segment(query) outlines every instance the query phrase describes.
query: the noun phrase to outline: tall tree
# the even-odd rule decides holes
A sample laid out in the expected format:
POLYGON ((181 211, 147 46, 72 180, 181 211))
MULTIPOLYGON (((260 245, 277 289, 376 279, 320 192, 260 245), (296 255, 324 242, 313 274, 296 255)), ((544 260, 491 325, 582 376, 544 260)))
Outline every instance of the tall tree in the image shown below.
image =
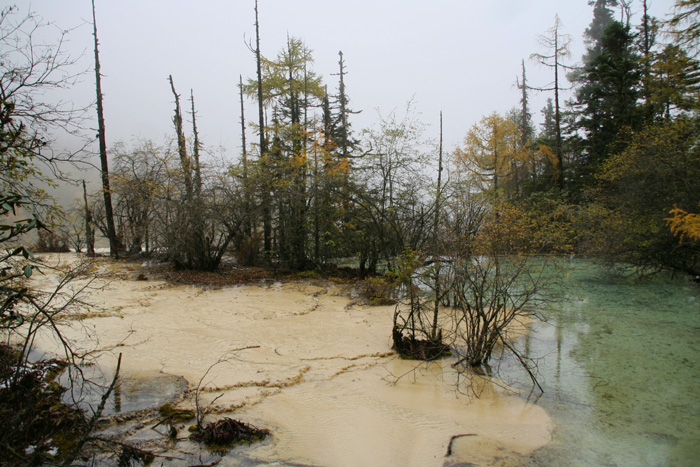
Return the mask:
POLYGON ((98 126, 98 135, 101 169, 101 173, 107 230, 107 234, 110 245, 110 256, 118 256, 119 246, 114 221, 110 184, 105 131, 105 125, 103 107, 103 97, 101 83, 101 78, 96 19, 95 6, 94 0, 92 0, 93 29, 94 41, 95 77, 98 126))
POLYGON ((583 131, 585 138, 584 144, 589 171, 593 170, 613 152, 622 148, 612 146, 619 141, 618 135, 622 129, 636 129, 641 122, 638 100, 640 92, 640 81, 639 58, 634 50, 632 35, 627 27, 616 21, 612 21, 595 47, 595 55, 591 53, 594 49, 590 49, 582 69, 576 78, 579 87, 576 92, 575 105, 578 112, 577 127, 583 131))
POLYGON ((333 127, 338 148, 340 154, 343 159, 348 159, 357 145, 357 141, 353 139, 352 135, 351 124, 349 120, 349 116, 354 113, 359 113, 350 109, 349 104, 349 99, 346 88, 345 77, 347 74, 343 52, 339 51, 339 60, 338 62, 339 70, 337 74, 339 78, 339 83, 337 99, 338 111, 337 117, 333 127))
MULTIPOLYGON (((524 59, 521 62, 521 76, 522 82, 516 78, 516 85, 521 91, 520 108, 515 111, 515 117, 518 123, 518 128, 520 132, 520 144, 523 150, 529 150, 534 143, 535 131, 532 122, 532 116, 529 106, 529 88, 527 82, 527 77, 524 59)), ((523 184, 527 182, 529 178, 535 179, 535 174, 534 170, 529 171, 525 164, 518 164, 514 161, 517 165, 515 169, 516 190, 520 196, 523 191, 523 184)))
POLYGON ((519 127, 521 134, 521 145, 525 146, 532 143, 534 136, 534 130, 532 122, 532 116, 529 105, 529 89, 527 82, 526 69, 524 59, 521 62, 521 81, 516 79, 517 86, 521 91, 519 118, 519 127))
POLYGON ((554 91, 554 111, 555 137, 554 154, 556 155, 557 167, 554 172, 555 176, 555 186, 563 189, 564 183, 564 174, 561 113, 560 98, 560 93, 563 89, 560 80, 560 71, 570 68, 563 64, 562 60, 570 57, 569 47, 571 40, 570 36, 561 33, 561 21, 556 14, 554 26, 548 30, 548 34, 544 36, 540 36, 540 44, 550 52, 543 54, 532 54, 531 58, 543 65, 552 69, 554 73, 554 80, 551 86, 544 86, 538 90, 554 91))
POLYGON ((643 13, 642 22, 639 28, 640 30, 640 49, 642 54, 645 58, 650 56, 652 48, 655 42, 656 28, 657 30, 655 19, 649 16, 648 6, 648 0, 642 0, 643 13))
POLYGON ((587 50, 584 56, 584 64, 586 64, 602 52, 602 40, 606 29, 611 25, 614 20, 614 14, 611 8, 618 6, 618 0, 589 0, 588 4, 593 6, 593 18, 591 23, 584 33, 584 40, 587 50))
POLYGON ((188 203, 193 199, 192 165, 187 152, 187 148, 186 139, 183 127, 182 113, 179 100, 180 96, 176 91, 173 80, 172 75, 168 78, 175 101, 175 113, 173 117, 173 121, 176 131, 178 154, 180 159, 181 169, 185 186, 185 198, 188 203))
POLYGON ((314 134, 314 119, 309 117, 310 109, 321 104, 325 90, 320 78, 311 68, 313 61, 311 52, 300 39, 289 37, 285 48, 272 60, 265 60, 261 76, 262 82, 250 81, 246 89, 249 94, 263 88, 262 103, 272 110, 272 124, 264 130, 270 134, 271 143, 266 156, 259 165, 263 198, 268 191, 265 187, 270 187, 271 200, 276 208, 275 242, 281 259, 296 270, 309 267, 306 248, 307 240, 307 217, 309 206, 309 175, 313 162, 309 157, 310 135, 314 134))
POLYGON ((642 0, 642 6, 643 10, 641 23, 637 28, 637 45, 640 55, 640 65, 641 81, 642 85, 641 90, 641 96, 644 101, 644 117, 648 123, 654 118, 654 110, 650 104, 651 96, 651 91, 649 87, 650 81, 651 68, 653 59, 652 49, 655 43, 657 28, 657 21, 653 18, 649 16, 648 0, 642 0))
POLYGON ((194 197, 197 199, 201 198, 202 186, 201 167, 200 156, 201 142, 199 138, 199 134, 196 122, 196 112, 193 91, 191 88, 191 112, 192 118, 193 140, 192 148, 194 169, 194 197))
POLYGON ((244 223, 244 233, 248 240, 252 237, 252 213, 250 213, 252 201, 251 190, 249 178, 249 168, 246 139, 246 126, 245 119, 244 96, 244 91, 242 78, 239 74, 239 92, 241 116, 240 115, 241 131, 241 175, 244 193, 244 212, 246 213, 244 223))
MULTIPOLYGON (((256 46, 254 51, 256 59, 256 67, 257 85, 256 87, 258 107, 259 156, 258 155, 262 170, 265 171, 268 164, 267 143, 265 132, 265 122, 262 65, 263 59, 261 53, 258 2, 259 1, 255 0, 255 18, 256 46)), ((268 258, 272 251, 272 221, 270 191, 271 187, 267 186, 262 186, 262 211, 263 221, 264 251, 268 258)))
POLYGON ((439 130, 438 165, 438 174, 435 201, 432 238, 433 236, 433 264, 432 277, 433 291, 435 296, 433 302, 433 317, 430 336, 433 341, 441 340, 438 333, 440 305, 447 292, 444 288, 442 282, 442 262, 439 256, 444 253, 443 249, 438 245, 440 218, 441 220, 442 190, 443 154, 443 115, 440 111, 439 130))

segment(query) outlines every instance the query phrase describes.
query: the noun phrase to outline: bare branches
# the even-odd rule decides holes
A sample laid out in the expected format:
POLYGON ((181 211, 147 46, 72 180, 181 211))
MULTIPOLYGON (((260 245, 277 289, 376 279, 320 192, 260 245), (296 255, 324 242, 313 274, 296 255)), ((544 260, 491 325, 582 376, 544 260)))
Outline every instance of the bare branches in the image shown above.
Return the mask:
POLYGON ((64 100, 63 95, 85 71, 77 68, 77 59, 68 55, 64 49, 69 31, 59 29, 31 13, 19 14, 17 7, 7 7, 0 14, 0 36, 2 43, 0 50, 0 191, 16 193, 31 198, 38 211, 41 206, 47 211, 51 209, 47 194, 39 187, 41 183, 52 185, 56 182, 46 171, 58 179, 65 176, 58 162, 77 162, 82 149, 89 143, 82 135, 89 106, 79 107, 69 100, 64 100), (50 144, 59 135, 79 138, 78 150, 57 150, 50 144))
MULTIPOLYGON (((200 379, 195 389, 195 411, 197 426, 201 431, 203 426, 204 418, 206 414, 206 409, 200 405, 200 396, 206 386, 205 379, 215 367, 223 363, 228 363, 233 359, 237 358, 236 353, 241 351, 261 347, 256 345, 257 346, 248 346, 231 350, 219 358, 215 363, 210 366, 200 379)), ((212 401, 212 404, 222 396, 224 394, 221 394, 212 401)))
POLYGON ((559 33, 562 25, 558 15, 555 15, 555 25, 548 30, 548 34, 539 38, 541 44, 545 49, 550 51, 549 55, 543 54, 532 54, 530 58, 545 66, 553 69, 554 73, 554 80, 551 86, 540 88, 531 88, 531 89, 543 91, 545 90, 554 91, 555 103, 555 118, 556 140, 555 154, 556 156, 558 171, 555 172, 556 184, 559 188, 563 188, 564 183, 563 176, 563 149, 561 123, 560 98, 560 91, 565 89, 561 87, 560 80, 560 69, 569 69, 571 68, 562 63, 563 59, 571 58, 569 47, 572 39, 569 35, 559 33))
POLYGON ((78 129, 70 124, 75 122, 76 111, 86 109, 76 109, 72 103, 67 101, 48 102, 42 97, 47 91, 68 89, 75 84, 82 73, 73 71, 78 59, 70 56, 64 50, 70 30, 61 30, 51 23, 44 22, 41 18, 32 13, 18 16, 17 7, 6 7, 0 14, 0 40, 4 43, 0 53, 0 99, 4 102, 13 102, 15 118, 23 121, 29 131, 40 129, 43 132, 54 126, 58 126, 78 129), (56 37, 53 41, 42 41, 39 37, 47 33, 56 37))
POLYGON ((105 405, 116 385, 118 381, 122 357, 120 352, 118 359, 116 368, 113 379, 107 390, 103 395, 97 408, 88 423, 85 431, 83 435, 77 443, 72 455, 67 457, 63 465, 68 467, 76 459, 84 445, 88 440, 90 435, 94 429, 96 423, 100 418, 105 405))

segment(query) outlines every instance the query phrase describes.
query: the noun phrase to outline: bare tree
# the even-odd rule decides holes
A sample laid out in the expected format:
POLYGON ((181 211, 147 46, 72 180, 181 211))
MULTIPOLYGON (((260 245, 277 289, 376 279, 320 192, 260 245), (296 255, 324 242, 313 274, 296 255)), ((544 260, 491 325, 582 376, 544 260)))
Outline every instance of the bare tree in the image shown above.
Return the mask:
POLYGON ((239 90, 241 117, 240 116, 241 130, 241 145, 242 149, 241 156, 241 175, 245 199, 244 198, 246 217, 244 223, 245 242, 251 242, 253 231, 252 213, 250 212, 252 208, 252 199, 249 175, 249 166, 246 139, 245 106, 244 108, 244 89, 242 80, 242 76, 239 75, 239 90))
POLYGON ((42 185, 53 185, 57 179, 66 179, 64 169, 66 164, 78 162, 86 143, 82 134, 88 107, 77 107, 73 102, 60 99, 64 92, 79 79, 83 71, 77 68, 77 61, 65 51, 65 43, 70 30, 61 29, 30 12, 22 15, 17 7, 4 7, 0 12, 0 193, 14 193, 32 201, 34 207, 46 216, 55 211, 55 207, 42 185), (51 143, 58 135, 80 144, 76 150, 59 149, 51 143), (38 37, 51 37, 49 42, 38 37))
POLYGON ((82 184, 83 189, 84 209, 85 233, 85 240, 87 253, 90 257, 95 255, 94 242, 94 234, 95 232, 93 224, 91 211, 89 206, 86 187, 85 181, 83 179, 82 184))
POLYGON ((98 132, 99 148, 101 168, 101 177, 103 188, 103 193, 105 208, 105 216, 111 256, 118 256, 119 246, 114 221, 109 174, 106 143, 104 114, 103 109, 103 97, 101 83, 100 60, 99 61, 98 41, 95 6, 94 0, 92 0, 95 70, 95 77, 97 102, 98 132))
POLYGON ((432 240, 433 246, 432 257, 431 280, 434 297, 433 302, 433 319, 431 328, 431 340, 438 340, 439 314, 441 302, 448 292, 444 287, 442 283, 443 277, 443 262, 441 256, 443 252, 439 240, 441 236, 440 228, 442 200, 443 148, 443 115, 440 111, 439 131, 438 166, 438 172, 434 212, 432 240))
MULTIPOLYGON (((530 376, 537 387, 542 390, 536 379, 532 364, 513 346, 509 327, 522 318, 535 315, 536 306, 542 302, 546 288, 551 284, 551 272, 535 255, 539 247, 533 236, 532 227, 525 212, 516 206, 500 202, 498 207, 492 207, 484 213, 477 210, 470 234, 456 235, 450 258, 453 275, 450 292, 455 316, 455 340, 453 347, 458 360, 453 365, 462 371, 490 373, 493 353, 498 346, 512 353, 530 376)), ((464 192, 461 196, 472 197, 472 193, 464 192)), ((465 214, 456 212, 460 217, 465 214)))
POLYGON ((571 68, 562 63, 562 60, 570 58, 570 53, 569 46, 571 42, 570 36, 561 33, 562 23, 556 14, 554 26, 548 30, 547 35, 540 36, 539 40, 541 45, 550 52, 542 54, 538 53, 530 55, 530 58, 543 65, 552 69, 554 73, 554 80, 550 85, 539 88, 531 88, 542 91, 554 91, 556 144, 555 151, 558 166, 555 172, 555 183, 559 188, 563 188, 563 151, 561 121, 560 92, 564 89, 561 85, 560 76, 560 70, 571 68))
POLYGON ((168 80, 175 99, 175 113, 173 120, 175 126, 180 166, 176 176, 173 180, 173 189, 165 200, 167 216, 162 220, 164 242, 168 257, 180 268, 212 271, 218 267, 229 244, 236 235, 240 235, 242 220, 239 216, 228 220, 224 219, 224 213, 231 211, 223 209, 224 204, 230 208, 230 203, 219 196, 223 191, 214 173, 205 174, 200 159, 200 145, 196 121, 196 113, 192 97, 193 136, 192 157, 188 156, 187 143, 183 127, 179 96, 175 89, 171 75, 168 80))
POLYGON ((180 106, 179 94, 175 91, 174 83, 171 74, 168 79, 170 84, 173 95, 175 99, 175 113, 173 117, 173 122, 175 126, 178 152, 180 159, 181 168, 184 180, 186 193, 185 192, 186 200, 191 200, 193 195, 192 168, 190 158, 188 157, 186 139, 184 132, 182 114, 180 106))
MULTIPOLYGON (((257 0, 255 2, 255 20, 256 42, 255 52, 256 62, 257 90, 258 111, 259 153, 259 160, 264 170, 268 168, 267 159, 267 141, 265 135, 265 125, 264 102, 263 88, 262 61, 260 42, 258 4, 257 0)), ((269 256, 272 250, 272 226, 271 199, 269 187, 263 185, 262 190, 262 205, 264 248, 265 254, 269 256)))

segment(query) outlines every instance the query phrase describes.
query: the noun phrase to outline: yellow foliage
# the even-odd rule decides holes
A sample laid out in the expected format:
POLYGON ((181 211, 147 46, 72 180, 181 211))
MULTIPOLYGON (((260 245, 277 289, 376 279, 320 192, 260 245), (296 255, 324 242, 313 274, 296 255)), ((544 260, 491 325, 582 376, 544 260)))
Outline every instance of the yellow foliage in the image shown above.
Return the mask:
POLYGON ((519 141, 520 135, 516 125, 513 121, 494 112, 483 118, 468 131, 464 141, 464 148, 458 148, 455 154, 460 170, 468 172, 487 189, 499 190, 513 175, 513 165, 515 160, 522 161, 527 158, 523 153, 519 141))
POLYGON ((691 240, 700 241, 700 214, 690 213, 675 206, 670 212, 673 216, 673 217, 665 219, 674 235, 680 237, 681 244, 685 238, 690 238, 691 240))

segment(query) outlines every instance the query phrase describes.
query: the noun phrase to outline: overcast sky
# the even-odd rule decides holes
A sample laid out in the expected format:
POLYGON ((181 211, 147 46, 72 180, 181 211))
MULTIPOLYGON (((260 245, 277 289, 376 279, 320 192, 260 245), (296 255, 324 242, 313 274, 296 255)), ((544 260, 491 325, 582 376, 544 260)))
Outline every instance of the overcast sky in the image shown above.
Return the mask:
MULTIPOLYGON (((520 94, 514 83, 520 72, 521 60, 525 58, 529 84, 544 87, 552 80, 550 71, 527 59, 532 53, 542 51, 537 38, 553 26, 556 13, 560 16, 564 32, 571 36, 572 65, 579 62, 584 49, 582 35, 592 18, 592 8, 586 0, 259 0, 262 55, 273 57, 285 46, 287 34, 304 40, 316 59, 314 68, 334 93, 337 86, 338 51, 343 50, 347 69, 346 85, 353 109, 363 111, 351 121, 356 132, 377 122, 377 108, 384 114, 414 98, 422 120, 430 126, 426 136, 437 138, 439 111, 444 111, 444 139, 448 150, 461 142, 469 127, 494 110, 502 113, 519 104, 520 94)), ((193 88, 197 106, 199 135, 207 147, 223 146, 232 159, 240 155, 238 77, 251 78, 255 75, 255 58, 245 44, 255 38, 253 0, 96 0, 108 145, 138 137, 161 141, 172 132, 173 98, 166 78, 172 73, 178 92, 186 97, 193 88)), ((83 54, 84 67, 92 67, 92 38, 90 0, 35 0, 19 3, 21 10, 29 8, 62 28, 79 27, 71 33, 70 51, 83 54)), ((673 0, 651 0, 651 15, 662 18, 672 11, 673 0)), ((94 75, 87 74, 82 88, 76 92, 76 99, 94 100, 94 75)), ((548 94, 531 94, 531 109, 537 122, 548 94)), ((254 102, 247 102, 247 118, 256 119, 254 102)), ((641 4, 635 1, 633 23, 639 23, 641 4)))

